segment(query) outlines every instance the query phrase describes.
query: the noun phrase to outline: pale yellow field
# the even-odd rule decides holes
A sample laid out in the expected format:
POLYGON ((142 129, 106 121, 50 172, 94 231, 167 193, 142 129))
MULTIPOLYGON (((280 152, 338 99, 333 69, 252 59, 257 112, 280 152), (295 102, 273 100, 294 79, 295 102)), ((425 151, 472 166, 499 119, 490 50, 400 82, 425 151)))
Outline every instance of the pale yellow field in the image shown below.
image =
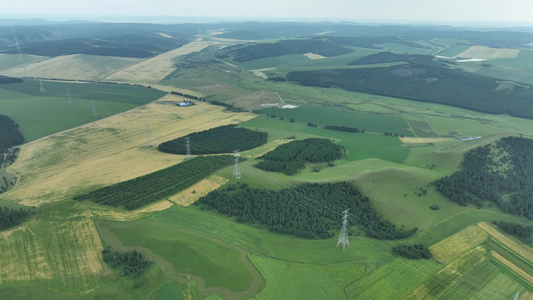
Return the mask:
POLYGON ((488 60, 492 59, 511 58, 516 58, 520 51, 520 50, 516 49, 496 48, 491 48, 483 46, 473 46, 465 51, 455 56, 465 58, 486 59, 488 60))
MULTIPOLYGON (((43 204, 63 200, 90 189, 138 177, 178 163, 183 160, 184 156, 161 153, 155 148, 159 143, 195 132, 223 125, 238 123, 256 117, 252 114, 225 112, 223 107, 215 106, 200 102, 191 107, 181 108, 174 105, 155 102, 106 119, 63 132, 22 146, 17 160, 7 171, 18 176, 18 181, 14 188, 1 195, 3 199, 31 206, 39 206, 43 204), (154 147, 147 147, 146 125, 150 124, 150 136, 154 147)), ((182 97, 167 95, 161 101, 181 101, 182 97)))
POLYGON ((399 137, 399 138, 404 144, 408 144, 427 143, 432 143, 450 140, 453 140, 453 138, 433 138, 415 137, 399 137))
POLYGON ((174 196, 170 197, 169 200, 174 203, 183 206, 188 206, 196 202, 199 198, 204 196, 228 182, 228 179, 216 175, 212 175, 205 179, 204 179, 187 189, 174 196))
POLYGON ((498 260, 504 264, 516 273, 531 283, 533 283, 533 275, 529 274, 511 262, 506 259, 498 253, 495 251, 491 251, 491 255, 498 260))
POLYGON ((435 259, 444 264, 448 264, 464 253, 482 243, 488 236, 487 232, 477 226, 473 225, 458 233, 445 239, 429 248, 435 259))
POLYGON ((77 292, 85 292, 107 283, 114 279, 114 274, 103 261, 101 253, 103 247, 97 231, 88 213, 78 215, 62 216, 56 213, 43 221, 44 218, 38 218, 6 234, 0 234, 0 249, 2 256, 0 263, 0 284, 16 284, 20 283, 47 287, 51 285, 64 291, 77 292))
POLYGON ((485 222, 481 222, 476 224, 489 234, 509 248, 520 255, 524 258, 529 261, 533 261, 533 249, 519 241, 513 238, 508 236, 503 233, 493 225, 485 222))
POLYGON ((91 207, 90 214, 97 219, 101 219, 113 221, 131 221, 139 219, 147 216, 155 212, 166 210, 174 205, 173 203, 167 200, 163 200, 138 209, 133 211, 123 212, 118 212, 109 207, 103 206, 97 206, 91 207))
MULTIPOLYGON (((99 80, 117 71, 118 69, 133 65, 143 60, 136 58, 113 57, 95 56, 79 54, 75 54, 56 57, 33 63, 27 65, 27 72, 30 77, 52 78, 56 78, 74 80, 99 80)), ((13 76, 22 76, 24 73, 23 67, 19 66, 8 70, 4 70, 0 72, 2 75, 13 76)))
POLYGON ((322 59, 327 57, 321 55, 310 52, 309 53, 305 53, 304 56, 308 57, 310 59, 322 59))
POLYGON ((193 41, 181 47, 159 55, 118 71, 103 79, 107 81, 111 81, 137 83, 152 83, 160 81, 175 70, 173 59, 176 57, 185 55, 202 50, 210 45, 214 45, 214 42, 200 41, 193 41))

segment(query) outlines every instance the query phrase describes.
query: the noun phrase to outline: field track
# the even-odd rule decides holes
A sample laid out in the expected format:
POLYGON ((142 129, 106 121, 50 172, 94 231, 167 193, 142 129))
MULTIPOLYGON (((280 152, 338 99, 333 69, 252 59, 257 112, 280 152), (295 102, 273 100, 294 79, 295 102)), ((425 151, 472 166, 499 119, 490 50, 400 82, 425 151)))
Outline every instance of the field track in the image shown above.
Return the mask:
POLYGON ((428 137, 430 138, 418 137, 400 137, 399 139, 405 144, 411 144, 428 143, 432 143, 444 141, 453 140, 453 138, 434 138, 428 137))

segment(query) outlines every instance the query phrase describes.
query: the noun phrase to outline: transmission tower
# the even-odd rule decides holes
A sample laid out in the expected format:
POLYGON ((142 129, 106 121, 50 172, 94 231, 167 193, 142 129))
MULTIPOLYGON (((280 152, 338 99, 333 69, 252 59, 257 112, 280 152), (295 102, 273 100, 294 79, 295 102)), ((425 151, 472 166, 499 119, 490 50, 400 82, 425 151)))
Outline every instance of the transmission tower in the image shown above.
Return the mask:
POLYGON ((236 178, 236 179, 240 179, 241 177, 241 175, 239 166, 238 151, 240 150, 235 150, 235 162, 233 174, 232 176, 236 178))
POLYGON ((186 159, 190 159, 191 158, 190 143, 189 139, 191 138, 187 137, 186 140, 186 159))
POLYGON ((96 108, 95 101, 93 100, 91 101, 92 111, 92 117, 94 118, 98 118, 98 114, 96 108))
POLYGON ((14 29, 13 25, 11 25, 12 30, 16 46, 18 51, 19 57, 19 62, 20 60, 23 64, 24 70, 24 78, 28 78, 28 75, 25 61, 23 56, 22 55, 20 47, 17 36, 14 29))
POLYGON ((47 92, 46 91, 44 88, 42 81, 43 80, 39 78, 40 90, 41 93, 47 92))
POLYGON ((149 147, 153 146, 151 141, 150 134, 149 123, 147 126, 146 124, 147 136, 147 146, 149 147))
POLYGON ((515 295, 514 300, 517 300, 519 298, 520 292, 519 292, 515 295))
POLYGON ((73 104, 72 101, 70 93, 70 88, 66 88, 66 89, 68 100, 67 104, 73 104))
POLYGON ((348 228, 348 213, 349 209, 348 209, 343 212, 344 214, 343 219, 343 223, 340 235, 338 241, 337 245, 338 247, 341 243, 344 251, 347 244, 349 247, 348 228))

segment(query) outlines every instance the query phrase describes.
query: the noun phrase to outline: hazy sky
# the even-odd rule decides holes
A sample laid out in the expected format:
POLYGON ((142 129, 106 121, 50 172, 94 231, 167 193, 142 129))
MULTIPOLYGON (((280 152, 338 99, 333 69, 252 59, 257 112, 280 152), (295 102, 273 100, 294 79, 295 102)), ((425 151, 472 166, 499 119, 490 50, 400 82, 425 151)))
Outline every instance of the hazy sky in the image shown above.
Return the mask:
POLYGON ((18 0, 0 0, 0 14, 4 16, 25 14, 32 15, 59 15, 80 16, 125 15, 209 17, 283 18, 297 18, 340 19, 357 21, 366 20, 386 20, 463 21, 522 22, 533 22, 531 15, 533 4, 533 0, 319 0, 200 0, 18 0))

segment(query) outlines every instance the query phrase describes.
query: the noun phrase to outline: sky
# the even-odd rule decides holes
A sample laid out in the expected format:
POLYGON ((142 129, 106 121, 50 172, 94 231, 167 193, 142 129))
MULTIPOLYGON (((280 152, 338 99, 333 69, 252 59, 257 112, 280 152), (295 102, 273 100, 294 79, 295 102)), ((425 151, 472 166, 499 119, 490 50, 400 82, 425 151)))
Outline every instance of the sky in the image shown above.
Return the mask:
POLYGON ((533 0, 367 0, 204 0, 45 0, 0 0, 0 14, 2 18, 16 17, 69 18, 90 18, 106 16, 163 16, 217 18, 269 19, 268 18, 301 20, 306 19, 361 21, 380 20, 426 22, 437 23, 441 21, 452 22, 498 22, 533 23, 531 15, 533 8, 533 0))

